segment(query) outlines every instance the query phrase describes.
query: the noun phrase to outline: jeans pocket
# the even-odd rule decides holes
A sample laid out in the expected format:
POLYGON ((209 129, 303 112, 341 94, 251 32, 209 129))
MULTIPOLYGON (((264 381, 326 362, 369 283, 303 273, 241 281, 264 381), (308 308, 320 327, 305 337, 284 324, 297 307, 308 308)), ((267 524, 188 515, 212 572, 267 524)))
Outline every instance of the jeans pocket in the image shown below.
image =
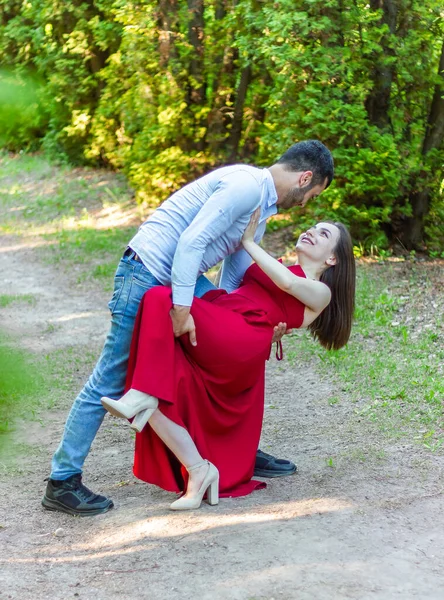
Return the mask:
POLYGON ((112 315, 118 302, 124 286, 124 282, 125 278, 122 276, 116 276, 114 280, 114 289, 112 297, 108 305, 109 309, 112 315))
POLYGON ((145 293, 154 287, 160 285, 153 277, 151 282, 146 281, 142 281, 134 276, 132 280, 131 290, 129 298, 129 306, 133 307, 136 314, 140 303, 145 293))

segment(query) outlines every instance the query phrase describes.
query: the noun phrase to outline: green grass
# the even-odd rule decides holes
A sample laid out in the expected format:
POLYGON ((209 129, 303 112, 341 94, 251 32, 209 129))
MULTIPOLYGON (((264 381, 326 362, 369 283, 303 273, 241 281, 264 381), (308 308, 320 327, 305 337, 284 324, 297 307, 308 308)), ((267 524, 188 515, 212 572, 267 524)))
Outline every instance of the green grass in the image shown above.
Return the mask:
POLYGON ((49 226, 55 229, 63 229, 69 219, 77 219, 80 223, 87 220, 92 211, 113 205, 120 206, 129 203, 133 193, 128 187, 123 177, 102 171, 83 168, 81 171, 64 166, 60 166, 49 163, 41 154, 13 156, 0 152, 0 232, 9 233, 22 233, 23 219, 27 221, 27 229, 31 231, 37 227, 49 226))
POLYGON ((78 282, 91 278, 99 281, 104 291, 111 292, 113 287, 113 278, 119 261, 129 241, 137 231, 137 227, 126 227, 103 230, 97 230, 93 228, 80 228, 73 230, 65 230, 52 234, 48 234, 43 237, 52 244, 37 249, 48 262, 80 268, 78 282))
MULTIPOLYGON (((0 434, 10 431, 13 421, 26 413, 27 416, 35 416, 42 392, 45 388, 45 376, 40 363, 31 354, 17 349, 12 342, 3 335, 0 338, 0 434)), ((2 444, 3 439, 0 435, 0 445, 2 444)))
MULTIPOLYGON (((67 396, 74 398, 92 367, 97 357, 97 350, 89 347, 70 347, 62 349, 57 349, 52 352, 42 355, 37 355, 17 348, 17 342, 0 333, 0 450, 8 440, 8 435, 14 428, 14 424, 22 419, 29 420, 39 420, 40 411, 63 406, 67 396)), ((18 454, 16 448, 13 454, 18 454)))
MULTIPOLYGON (((444 396, 444 380, 442 368, 444 363, 444 349, 440 311, 428 315, 428 321, 418 327, 418 313, 425 314, 417 308, 422 295, 427 293, 427 281, 424 285, 424 274, 412 267, 408 286, 409 294, 402 294, 394 286, 389 266, 360 266, 358 273, 356 320, 349 345, 338 351, 327 352, 306 335, 293 339, 288 357, 298 363, 315 362, 318 372, 333 375, 344 396, 356 404, 356 410, 359 414, 376 423, 380 429, 392 436, 404 435, 420 441, 431 450, 437 450, 444 442, 443 404, 444 396)), ((341 402, 341 395, 337 393, 326 401, 331 405, 341 402)))
POLYGON ((88 347, 75 347, 56 350, 48 354, 39 356, 19 350, 13 340, 7 340, 1 336, 0 346, 0 474, 14 476, 23 475, 31 471, 32 459, 24 460, 24 457, 35 457, 43 451, 41 447, 35 444, 31 436, 24 440, 22 435, 17 439, 11 434, 19 423, 33 421, 42 423, 41 416, 42 412, 57 408, 66 408, 66 398, 73 400, 90 372, 97 357, 97 352, 88 347))
POLYGON ((24 303, 31 305, 35 305, 37 299, 32 294, 14 295, 8 295, 2 294, 0 297, 0 308, 4 308, 10 305, 10 304, 19 302, 24 303))
POLYGON ((47 262, 65 264, 68 268, 73 265, 80 267, 79 279, 92 278, 99 279, 108 291, 112 286, 112 278, 119 260, 128 242, 137 230, 136 226, 115 227, 107 229, 96 229, 94 225, 95 215, 103 209, 114 209, 118 213, 121 207, 128 207, 132 197, 132 192, 122 177, 103 171, 88 169, 74 169, 49 163, 42 155, 28 155, 12 156, 6 153, 0 153, 0 233, 20 235, 24 232, 41 236, 48 243, 36 249, 47 262))
POLYGON ((110 273, 111 265, 110 258, 114 258, 114 272, 116 267, 116 262, 121 256, 130 239, 137 231, 137 227, 127 227, 99 230, 88 227, 80 227, 73 230, 62 230, 53 234, 48 234, 43 237, 53 243, 45 249, 52 262, 66 261, 72 263, 81 264, 95 260, 101 263, 94 266, 92 270, 93 275, 100 278, 110 273))

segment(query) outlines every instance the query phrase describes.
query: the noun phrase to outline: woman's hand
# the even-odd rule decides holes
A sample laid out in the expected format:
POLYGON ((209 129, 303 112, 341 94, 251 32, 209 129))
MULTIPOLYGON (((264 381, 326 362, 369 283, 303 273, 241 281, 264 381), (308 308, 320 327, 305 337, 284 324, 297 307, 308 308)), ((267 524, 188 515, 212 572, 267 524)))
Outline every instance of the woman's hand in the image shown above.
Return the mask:
POLYGON ((283 336, 292 333, 292 329, 287 329, 287 327, 286 323, 281 322, 276 326, 274 327, 273 331, 272 344, 276 342, 280 342, 282 340, 283 336))
POLYGON ((259 222, 261 211, 260 207, 253 212, 250 221, 245 230, 242 239, 242 243, 245 247, 245 243, 254 242, 254 236, 256 232, 259 222))

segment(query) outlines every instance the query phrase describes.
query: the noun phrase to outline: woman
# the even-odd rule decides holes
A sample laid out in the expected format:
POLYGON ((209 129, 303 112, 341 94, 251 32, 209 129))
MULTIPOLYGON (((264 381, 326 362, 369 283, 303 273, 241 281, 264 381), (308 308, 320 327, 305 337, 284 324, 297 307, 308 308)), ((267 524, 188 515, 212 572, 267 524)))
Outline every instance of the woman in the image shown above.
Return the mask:
POLYGON ((286 322, 289 328, 307 327, 326 349, 339 348, 348 343, 354 306, 355 268, 351 238, 344 226, 338 223, 319 223, 300 236, 296 246, 298 264, 288 268, 267 254, 253 239, 260 215, 255 213, 243 237, 243 246, 255 262, 247 271, 240 289, 228 294, 223 290, 210 291, 201 299, 194 299, 191 311, 196 324, 197 346, 191 346, 187 335, 175 340, 169 315, 171 307, 170 288, 158 287, 145 294, 137 317, 131 349, 127 381, 128 392, 118 401, 102 398, 103 407, 116 416, 133 419, 132 427, 137 430, 134 474, 141 479, 170 491, 185 491, 184 495, 171 505, 172 511, 198 508, 207 490, 209 504, 217 504, 219 491, 222 496, 244 496, 264 484, 251 480, 261 431, 264 399, 264 374, 274 327, 278 322, 286 322))

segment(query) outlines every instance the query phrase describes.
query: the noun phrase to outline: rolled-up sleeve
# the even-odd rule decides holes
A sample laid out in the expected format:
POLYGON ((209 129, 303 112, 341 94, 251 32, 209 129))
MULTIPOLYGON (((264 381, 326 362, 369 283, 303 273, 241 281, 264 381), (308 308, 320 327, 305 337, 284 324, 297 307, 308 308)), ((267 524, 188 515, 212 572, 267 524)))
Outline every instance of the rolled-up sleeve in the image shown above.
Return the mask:
POLYGON ((217 239, 225 232, 242 216, 251 214, 260 204, 261 191, 260 186, 254 177, 246 171, 241 171, 234 174, 228 174, 221 178, 214 192, 207 200, 189 226, 180 237, 175 254, 172 266, 172 281, 173 303, 184 306, 191 306, 196 282, 204 254, 207 246, 217 239))

